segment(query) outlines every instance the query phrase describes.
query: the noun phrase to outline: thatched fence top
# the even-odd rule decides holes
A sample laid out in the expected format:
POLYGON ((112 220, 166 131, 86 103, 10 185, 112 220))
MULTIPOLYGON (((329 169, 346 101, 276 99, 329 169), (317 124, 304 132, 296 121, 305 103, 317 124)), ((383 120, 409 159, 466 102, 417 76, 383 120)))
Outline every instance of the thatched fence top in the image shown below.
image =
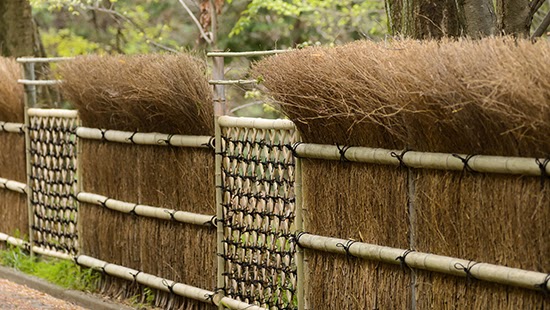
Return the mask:
POLYGON ((550 47, 548 42, 533 43, 509 38, 494 38, 475 41, 465 40, 450 42, 428 41, 400 41, 376 43, 361 41, 334 48, 314 47, 270 57, 256 64, 253 72, 282 106, 283 111, 297 124, 306 142, 403 149, 407 148, 420 151, 514 156, 543 157, 550 153, 550 141, 547 137, 550 130, 550 47))

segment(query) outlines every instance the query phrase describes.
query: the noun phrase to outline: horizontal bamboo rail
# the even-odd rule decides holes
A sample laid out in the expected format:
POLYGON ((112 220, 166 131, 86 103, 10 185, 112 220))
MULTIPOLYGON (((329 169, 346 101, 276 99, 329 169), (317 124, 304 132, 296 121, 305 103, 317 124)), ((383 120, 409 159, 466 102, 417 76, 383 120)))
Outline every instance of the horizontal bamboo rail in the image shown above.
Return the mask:
POLYGON ((266 119, 254 118, 240 117, 222 116, 218 118, 218 122, 221 127, 235 127, 244 128, 263 129, 286 130, 290 130, 295 129, 295 125, 292 121, 283 119, 266 119))
POLYGON ((548 274, 543 273, 484 263, 479 263, 461 259, 413 251, 370 244, 348 240, 319 236, 305 233, 298 236, 298 243, 301 247, 312 250, 341 254, 345 254, 364 259, 392 264, 404 264, 412 268, 465 277, 474 277, 475 279, 535 290, 550 290, 550 281, 546 281, 548 274))
POLYGON ((75 134, 80 138, 84 139, 99 140, 122 143, 145 145, 171 146, 180 147, 208 148, 212 148, 213 137, 209 136, 195 136, 177 135, 157 133, 145 133, 111 130, 83 127, 78 127, 75 134))
MULTIPOLYGON (((397 166, 401 164, 400 157, 404 165, 413 168, 420 168, 444 170, 464 170, 466 165, 464 161, 466 160, 468 166, 472 171, 487 173, 516 174, 536 176, 540 176, 542 169, 534 158, 509 157, 477 155, 469 157, 468 155, 408 151, 401 156, 402 150, 390 150, 377 148, 359 147, 350 147, 345 149, 338 146, 302 143, 295 146, 295 153, 302 158, 333 160, 343 160, 355 162, 378 164, 393 165, 397 166)), ((550 175, 550 163, 545 167, 546 173, 550 175)))
POLYGON ((78 114, 78 110, 58 109, 45 109, 35 108, 32 108, 28 109, 28 116, 44 117, 49 117, 70 118, 77 118, 78 114))
POLYGON ((117 265, 108 263, 85 255, 81 255, 74 258, 78 264, 104 272, 109 275, 121 278, 130 281, 134 281, 152 288, 167 292, 171 292, 177 295, 200 301, 205 303, 216 304, 222 304, 226 307, 233 309, 262 310, 266 309, 252 305, 226 297, 219 298, 214 292, 188 285, 176 282, 158 277, 132 269, 117 265))
POLYGON ((74 57, 53 57, 47 58, 27 57, 20 57, 16 59, 17 62, 22 63, 44 63, 59 62, 63 61, 72 60, 76 58, 74 57))
POLYGON ((209 80, 209 84, 214 85, 245 85, 256 84, 259 82, 256 80, 209 80))
MULTIPOLYGON (((202 289, 192 286, 176 282, 145 273, 129 268, 113 264, 91 257, 84 255, 74 256, 33 246, 33 252, 42 255, 68 260, 72 260, 78 264, 83 266, 104 272, 109 275, 124 279, 129 281, 136 282, 149 287, 167 292, 171 292, 177 295, 212 304, 221 304, 230 309, 267 310, 267 309, 249 304, 227 297, 222 297, 214 292, 202 289)), ((0 240, 18 247, 29 248, 29 243, 21 239, 12 237, 4 233, 0 233, 0 240)))
POLYGON ((101 195, 83 192, 80 192, 77 196, 77 201, 102 206, 112 210, 118 211, 124 213, 164 220, 171 220, 183 223, 204 226, 214 226, 215 216, 211 215, 205 215, 182 211, 177 211, 170 209, 161 208, 115 200, 101 195))
POLYGON ((60 80, 34 80, 22 79, 18 79, 17 82, 21 84, 28 85, 41 86, 58 85, 62 83, 62 81, 60 80))
POLYGON ((4 178, 0 178, 0 188, 5 189, 6 189, 25 194, 27 190, 27 186, 25 183, 17 182, 19 181, 9 180, 4 178))
POLYGON ((262 56, 266 56, 289 52, 293 50, 269 50, 267 51, 260 51, 238 52, 208 52, 207 55, 209 57, 243 57, 262 56))
POLYGON ((0 122, 0 131, 12 133, 24 133, 25 124, 20 123, 0 122))

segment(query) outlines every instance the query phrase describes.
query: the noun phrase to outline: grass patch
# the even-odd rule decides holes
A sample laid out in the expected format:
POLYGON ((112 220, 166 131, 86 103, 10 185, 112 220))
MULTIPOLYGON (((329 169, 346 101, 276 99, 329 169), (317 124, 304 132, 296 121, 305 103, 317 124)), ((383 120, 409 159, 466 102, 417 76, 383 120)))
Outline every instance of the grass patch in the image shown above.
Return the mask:
POLYGON ((22 272, 44 279, 54 284, 64 288, 83 291, 94 292, 98 291, 98 286, 101 274, 97 271, 79 266, 71 261, 36 256, 32 257, 27 253, 21 249, 16 247, 10 247, 6 250, 0 251, 0 264, 4 266, 10 267, 22 272))

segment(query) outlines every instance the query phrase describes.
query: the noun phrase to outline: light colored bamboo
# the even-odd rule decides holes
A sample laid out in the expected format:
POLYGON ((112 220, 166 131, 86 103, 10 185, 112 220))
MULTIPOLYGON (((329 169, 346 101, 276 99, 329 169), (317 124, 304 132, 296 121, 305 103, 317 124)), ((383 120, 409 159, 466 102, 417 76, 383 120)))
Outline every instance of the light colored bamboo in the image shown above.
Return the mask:
POLYGON ((80 138, 84 139, 99 140, 105 140, 111 142, 125 143, 129 144, 148 145, 169 146, 183 147, 206 148, 211 147, 210 144, 212 137, 208 136, 197 136, 175 135, 156 133, 135 133, 126 131, 110 130, 104 130, 95 128, 79 127, 76 131, 76 135, 80 138))
POLYGON ((26 184, 12 180, 9 180, 4 178, 0 178, 0 188, 6 189, 25 194, 27 191, 28 186, 26 184))
POLYGON ((104 271, 107 274, 130 281, 135 281, 146 286, 167 292, 172 292, 177 295, 207 303, 214 304, 222 304, 226 307, 233 309, 266 310, 260 307, 241 302, 227 297, 217 298, 213 295, 214 292, 202 289, 192 286, 157 277, 153 275, 141 272, 140 271, 113 264, 84 255, 76 256, 76 262, 81 265, 98 270, 104 271), (214 296, 211 300, 210 296, 214 296))
POLYGON ((47 58, 27 57, 20 57, 16 59, 17 62, 22 63, 47 63, 65 61, 74 59, 74 57, 53 57, 47 58))
MULTIPOLYGON (((26 177, 26 181, 28 186, 26 198, 27 202, 28 234, 30 249, 30 256, 33 257, 34 233, 33 229, 34 225, 33 205, 32 202, 33 198, 32 177, 32 164, 31 162, 32 158, 31 151, 30 122, 30 117, 29 112, 30 108, 36 106, 37 101, 36 92, 36 87, 32 85, 25 85, 24 108, 25 142, 26 177)), ((23 63, 24 73, 24 78, 27 79, 34 80, 35 78, 34 63, 30 62, 31 63, 23 63)))
POLYGON ((78 111, 76 110, 60 109, 49 109, 29 108, 28 111, 29 116, 44 117, 49 117, 70 118, 77 118, 78 116, 78 111))
MULTIPOLYGON (((471 276, 479 280, 536 290, 538 286, 544 283, 546 284, 546 289, 550 289, 550 282, 545 282, 547 275, 543 273, 484 263, 477 263, 462 259, 419 252, 409 252, 404 259, 408 267, 424 270, 447 274, 455 276, 468 276, 464 269, 468 269, 471 276)), ((402 257, 406 250, 358 242, 348 243, 348 240, 327 237, 308 234, 302 234, 299 239, 299 243, 302 247, 313 250, 347 255, 346 248, 352 256, 368 260, 382 262, 392 264, 400 264, 398 257, 402 257)))
POLYGON ((20 123, 0 122, 0 131, 2 131, 12 133, 23 133, 24 129, 24 124, 20 123))
POLYGON ((209 57, 241 57, 262 56, 267 56, 272 55, 289 52, 293 50, 269 50, 267 51, 260 51, 238 52, 211 52, 207 53, 208 58, 209 57))
MULTIPOLYGON (((222 187, 223 183, 222 174, 222 159, 223 161, 222 152, 223 148, 221 136, 221 128, 219 122, 220 117, 215 117, 215 169, 216 203, 217 231, 216 235, 217 239, 217 288, 225 288, 225 259, 221 256, 224 252, 224 228, 223 223, 224 219, 223 206, 223 194, 222 187)), ((218 295, 223 297, 223 291, 219 289, 218 295)), ((223 305, 218 308, 223 310, 223 305)))
POLYGON ((209 84, 214 85, 243 85, 256 84, 259 82, 256 80, 209 80, 209 84))
MULTIPOLYGON (((305 286, 308 282, 305 278, 306 274, 305 269, 305 250, 297 245, 295 257, 297 269, 297 292, 298 310, 303 310, 308 309, 306 300, 307 292, 308 291, 305 286)), ((294 233, 298 232, 305 231, 303 219, 302 183, 302 170, 301 159, 295 158, 295 224, 294 233)))
POLYGON ((265 119, 257 118, 239 117, 223 116, 218 119, 219 126, 224 127, 229 127, 248 128, 263 129, 286 130, 291 130, 295 129, 295 125, 292 121, 283 119, 265 119))
POLYGON ((210 215, 205 215, 182 211, 178 211, 171 209, 160 208, 151 206, 125 202, 109 198, 101 195, 84 192, 79 192, 77 196, 78 201, 95 205, 104 206, 109 209, 129 214, 134 213, 139 216, 154 218, 164 220, 172 220, 183 223, 204 226, 211 226, 214 216, 210 215))
POLYGON ((17 82, 21 84, 28 85, 41 86, 58 85, 62 83, 62 81, 60 80, 32 80, 22 79, 18 79, 17 82))
MULTIPOLYGON (((68 260, 72 260, 75 258, 68 254, 54 251, 34 246, 32 248, 34 253, 51 257, 68 260)), ((21 239, 13 237, 3 233, 0 233, 0 240, 17 247, 29 248, 29 243, 21 239)))
MULTIPOLYGON (((475 171, 485 173, 516 174, 536 176, 540 176, 541 172, 535 158, 527 158, 494 156, 476 155, 468 160, 469 167, 475 171)), ((409 151, 405 153, 402 159, 405 165, 412 168, 419 168, 445 170, 463 170, 465 165, 461 159, 456 157, 452 154, 420 152, 409 151)), ((349 161, 356 162, 390 165, 398 166, 401 162, 391 153, 401 154, 402 150, 392 150, 376 148, 360 147, 351 147, 345 151, 345 159, 349 161)), ((336 146, 304 143, 297 145, 295 151, 299 157, 316 159, 335 160, 342 160, 340 149, 336 146)), ((550 165, 546 165, 546 172, 550 175, 550 165)), ((465 159, 468 156, 463 154, 457 155, 465 159)))

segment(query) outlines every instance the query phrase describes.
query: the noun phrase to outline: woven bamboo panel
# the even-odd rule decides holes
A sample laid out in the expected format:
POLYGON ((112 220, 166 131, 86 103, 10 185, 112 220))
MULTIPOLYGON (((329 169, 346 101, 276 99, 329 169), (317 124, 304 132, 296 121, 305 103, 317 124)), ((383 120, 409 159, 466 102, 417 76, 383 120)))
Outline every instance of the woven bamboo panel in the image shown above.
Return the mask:
POLYGON ((225 260, 224 272, 225 286, 223 290, 227 296, 249 303, 272 309, 296 309, 296 295, 297 273, 294 258, 296 247, 294 240, 295 198, 295 162, 292 150, 297 137, 296 130, 222 127, 222 173, 224 244, 224 253, 219 253, 225 260))
POLYGON ((77 230, 78 210, 78 203, 76 199, 77 185, 77 145, 76 128, 78 124, 78 118, 69 118, 42 116, 30 116, 29 123, 31 174, 30 178, 31 200, 33 218, 31 223, 34 245, 50 250, 71 254, 77 254, 78 248, 78 234, 77 230))

